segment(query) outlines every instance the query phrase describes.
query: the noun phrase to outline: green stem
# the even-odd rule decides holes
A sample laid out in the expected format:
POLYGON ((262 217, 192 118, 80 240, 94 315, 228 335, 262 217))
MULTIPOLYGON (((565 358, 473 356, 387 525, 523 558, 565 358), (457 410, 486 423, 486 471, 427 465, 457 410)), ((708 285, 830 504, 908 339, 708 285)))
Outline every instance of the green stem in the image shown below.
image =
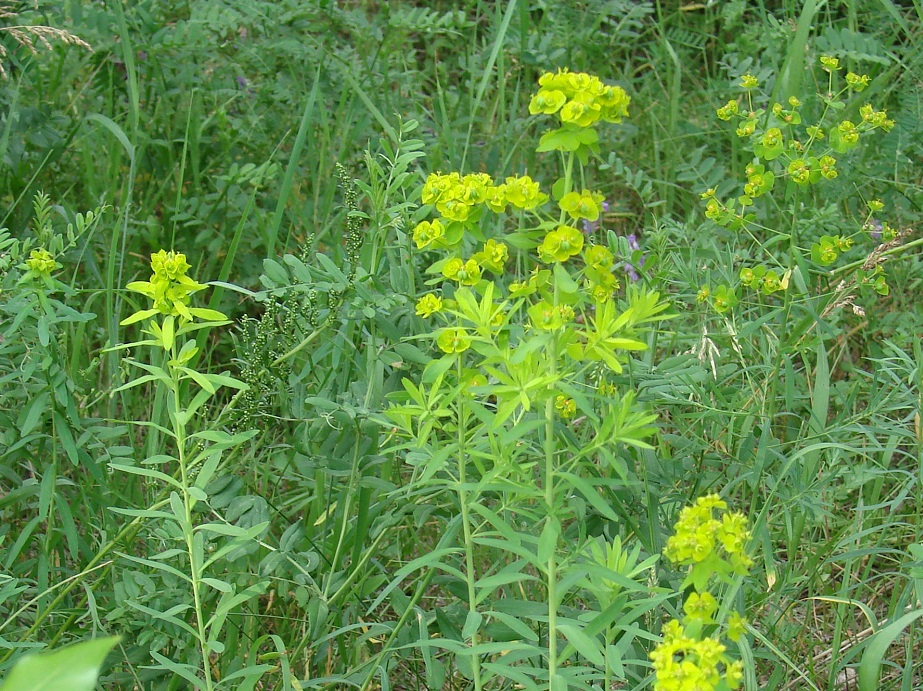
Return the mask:
MULTIPOLYGON (((181 379, 179 371, 171 363, 169 367, 172 380, 173 410, 172 422, 177 446, 177 454, 180 471, 182 488, 182 499, 184 507, 183 533, 189 558, 189 565, 199 646, 202 657, 202 667, 205 675, 206 689, 210 691, 214 688, 209 662, 209 650, 201 589, 201 567, 195 546, 195 533, 192 514, 195 501, 190 492, 189 475, 186 454, 186 440, 185 421, 180 416, 183 411, 180 393, 181 379)), ((170 361, 176 361, 175 349, 170 354, 170 361)))
MULTIPOLYGON (((553 684, 556 675, 557 661, 557 636, 556 632, 557 594, 557 576, 556 549, 551 549, 547 564, 548 634, 548 662, 549 684, 553 684)), ((545 500, 547 507, 547 521, 555 520, 554 513, 554 468, 555 452, 554 429, 554 400, 550 395, 545 405, 545 435, 544 444, 545 466, 544 472, 545 478, 545 500)), ((556 348, 552 345, 552 369, 556 369, 554 357, 556 348)), ((551 343, 556 344, 554 337, 551 343)))
MULTIPOLYGON (((458 453, 458 493, 462 518, 463 536, 465 547, 465 574, 468 594, 469 616, 475 616, 477 611, 473 546, 473 540, 470 522, 470 515, 468 501, 466 466, 466 442, 467 408, 465 404, 465 390, 460 391, 458 406, 457 437, 458 453)), ((476 691, 480 691, 482 687, 480 664, 480 659, 478 655, 472 655, 473 678, 476 691)), ((459 355, 456 362, 459 383, 463 381, 462 370, 462 359, 459 355)), ((471 633, 471 647, 478 646, 479 637, 476 629, 471 633)))
MULTIPOLYGON (((556 521, 555 513, 554 488, 556 447, 554 433, 555 412, 553 392, 545 402, 544 467, 544 489, 547 514, 546 521, 556 521)), ((556 546, 550 551, 546 567, 547 577, 548 622, 548 665, 549 685, 553 687, 557 671, 557 646, 556 617, 558 604, 556 546)), ((558 350, 557 335, 552 332, 550 351, 550 374, 555 377, 558 371, 558 350)), ((572 151, 565 162, 564 195, 571 190, 575 155, 572 151)), ((556 309, 560 301, 560 287, 556 280, 554 284, 553 304, 556 309)), ((561 223, 564 223, 564 211, 562 210, 561 223)))

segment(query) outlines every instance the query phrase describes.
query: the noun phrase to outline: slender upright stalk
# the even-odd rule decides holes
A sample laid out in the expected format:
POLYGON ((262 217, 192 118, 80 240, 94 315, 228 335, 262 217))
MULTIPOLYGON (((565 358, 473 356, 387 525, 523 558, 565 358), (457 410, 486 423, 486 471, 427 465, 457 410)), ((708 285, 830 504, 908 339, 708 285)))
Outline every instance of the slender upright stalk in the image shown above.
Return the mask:
MULTIPOLYGON (((463 534, 465 554, 465 574, 468 594, 469 616, 476 616, 477 608, 475 582, 475 572, 472 535, 468 499, 466 465, 466 439, 467 417, 466 394, 462 388, 459 393, 457 423, 458 473, 458 493, 462 518, 463 534)), ((472 655, 472 672, 476 691, 480 691, 482 687, 480 664, 480 659, 478 655, 472 655)), ((456 364, 459 386, 462 381, 462 357, 457 357, 456 364)), ((479 637, 476 629, 471 634, 471 644, 473 648, 478 645, 479 637)))
MULTIPOLYGON (((544 498, 546 506, 546 521, 557 521, 555 514, 555 471, 556 449, 554 432, 555 416, 555 401, 553 395, 549 395, 545 403, 545 423, 543 448, 544 454, 544 498)), ((558 605, 557 580, 557 558, 556 546, 550 550, 546 566, 548 614, 548 664, 549 684, 553 684, 557 671, 557 643, 556 620, 558 605)), ((567 156, 564 163, 565 169, 563 194, 568 193, 572 189, 575 155, 572 151, 567 156)), ((549 360, 550 374, 554 377, 558 370, 558 343, 557 334, 552 333, 549 360)), ((558 307, 560 300, 560 287, 556 281, 554 287, 553 306, 558 307)), ((561 224, 565 219, 565 211, 561 211, 561 224)))
MULTIPOLYGON (((556 616, 558 606, 556 549, 551 549, 546 566, 547 576, 548 623, 548 663, 549 683, 553 683, 557 667, 557 649, 556 616)), ((545 405, 545 431, 544 448, 545 466, 544 470, 545 492, 545 499, 547 512, 546 521, 556 520, 554 514, 554 468, 555 458, 554 419, 555 413, 554 400, 550 395, 545 405)), ((556 354, 553 346, 552 357, 556 354)))
POLYGON ((202 659, 202 667, 205 677, 206 689, 210 691, 214 688, 209 663, 209 651, 201 588, 201 565, 195 545, 195 533, 192 512, 195 501, 190 492, 190 477, 186 452, 186 435, 181 396, 180 372, 172 362, 176 360, 176 346, 169 354, 168 368, 172 379, 173 413, 171 420, 177 444, 177 455, 180 471, 182 490, 183 515, 182 529, 188 555, 198 642, 202 659))

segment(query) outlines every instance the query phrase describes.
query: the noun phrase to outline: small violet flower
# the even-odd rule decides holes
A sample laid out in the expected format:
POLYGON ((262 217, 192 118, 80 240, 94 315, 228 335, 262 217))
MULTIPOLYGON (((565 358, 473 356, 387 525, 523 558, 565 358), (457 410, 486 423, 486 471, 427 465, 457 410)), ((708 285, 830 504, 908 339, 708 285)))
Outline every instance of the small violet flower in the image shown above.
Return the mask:
MULTIPOLYGON (((636 266, 629 262, 624 263, 624 269, 629 278, 633 282, 637 282, 640 278, 640 277, 636 270, 636 266)), ((640 250, 638 239, 636 234, 632 233, 626 237, 629 246, 632 251, 640 250)), ((642 255, 637 263, 637 268, 643 267, 645 259, 646 258, 642 255)))
POLYGON ((867 227, 870 233, 871 238, 877 242, 881 239, 882 235, 882 229, 883 227, 881 222, 875 219, 873 219, 868 222, 867 227))

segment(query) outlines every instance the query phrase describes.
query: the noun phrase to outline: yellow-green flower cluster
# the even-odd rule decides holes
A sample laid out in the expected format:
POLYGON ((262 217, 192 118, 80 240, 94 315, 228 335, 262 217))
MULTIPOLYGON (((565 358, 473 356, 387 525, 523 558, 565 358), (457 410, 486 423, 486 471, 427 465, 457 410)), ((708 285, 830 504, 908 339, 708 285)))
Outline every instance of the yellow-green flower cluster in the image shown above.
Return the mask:
POLYGON ((547 233, 537 251, 541 260, 546 263, 563 262, 581 252, 584 242, 584 235, 574 227, 566 225, 560 225, 554 230, 547 233))
POLYGON ((580 192, 572 191, 564 195, 559 202, 559 207, 569 215, 576 220, 583 219, 592 222, 598 221, 602 209, 602 205, 604 198, 602 194, 596 193, 585 189, 580 192))
POLYGON ((553 331, 563 327, 575 318, 575 311, 570 305, 553 305, 546 300, 542 300, 531 306, 528 310, 532 326, 538 330, 549 331, 553 331))
POLYGON ((513 176, 507 177, 504 183, 493 188, 487 202, 488 207, 498 213, 504 211, 507 203, 517 208, 525 210, 532 210, 548 201, 548 195, 541 192, 539 183, 526 176, 513 176))
MULTIPOLYGON (((447 174, 433 173, 426 178, 420 199, 424 204, 433 205, 444 220, 464 223, 474 217, 478 206, 485 205, 497 214, 504 211, 508 203, 521 209, 531 210, 547 202, 548 196, 540 191, 539 184, 527 176, 509 176, 501 185, 494 185, 492 178, 487 173, 475 173, 462 176, 456 172, 447 174)), ((414 239, 420 249, 445 236, 444 231, 439 235, 439 228, 434 226, 439 220, 431 222, 425 221, 414 229, 414 239)))
POLYGON ((442 330, 437 337, 437 346, 444 352, 448 354, 455 354, 465 352, 471 345, 471 338, 465 329, 459 328, 448 328, 442 330))
POLYGON ((668 539, 664 553, 669 560, 679 565, 693 566, 714 558, 728 563, 736 573, 746 574, 753 560, 744 552, 750 535, 745 515, 735 512, 726 512, 727 504, 716 495, 709 495, 698 499, 694 505, 684 508, 675 527, 675 534, 668 539))
POLYGON ((741 284, 754 290, 761 290, 764 294, 769 295, 775 292, 787 289, 789 284, 790 272, 786 272, 781 278, 776 271, 772 269, 768 269, 763 265, 752 267, 742 267, 739 274, 741 284))
POLYGON ((720 641, 710 637, 700 638, 689 636, 680 621, 672 620, 663 627, 664 639, 650 654, 656 677, 654 691, 713 691, 723 684, 730 689, 735 689, 741 684, 743 677, 743 667, 741 661, 731 661, 726 654, 726 648, 720 641))
POLYGON ((558 395, 555 400, 555 408, 563 419, 567 420, 573 418, 576 414, 577 409, 575 400, 569 397, 562 395, 558 395))
POLYGON ((52 272, 61 266, 55 260, 53 254, 42 248, 31 250, 29 258, 25 262, 25 267, 34 277, 41 278, 49 278, 52 272))
POLYGON ((426 318, 441 311, 443 307, 443 299, 435 294, 429 293, 420 298, 417 302, 415 308, 415 313, 420 316, 426 318))
POLYGON ((190 267, 184 254, 170 251, 161 250, 151 257, 151 266, 153 273, 149 281, 130 282, 127 286, 129 290, 140 293, 152 299, 155 310, 164 315, 171 315, 192 322, 193 316, 188 307, 191 294, 203 290, 206 286, 198 283, 186 275, 190 267))
POLYGON ((514 282, 509 285, 510 296, 519 298, 528 296, 533 294, 548 284, 551 273, 548 269, 539 269, 536 267, 531 274, 528 280, 521 282, 514 282))
POLYGON ((614 123, 621 122, 623 117, 627 117, 630 98, 621 87, 605 85, 598 77, 584 73, 573 73, 565 70, 561 70, 556 73, 545 73, 539 79, 540 90, 532 97, 529 107, 530 114, 557 114, 562 123, 584 128, 589 127, 601 120, 614 123))
POLYGON ((412 232, 413 240, 419 250, 435 244, 439 244, 442 239, 445 235, 445 228, 439 219, 431 221, 423 221, 418 224, 412 232))
POLYGON ((509 257, 509 251, 508 247, 505 243, 490 239, 485 242, 481 251, 476 253, 472 258, 480 267, 498 275, 503 272, 504 266, 509 257))
POLYGON ((491 177, 484 173, 476 173, 462 176, 455 171, 446 175, 432 174, 428 177, 423 187, 421 201, 425 204, 434 205, 439 213, 447 220, 463 222, 467 220, 476 206, 484 203, 488 197, 488 189, 493 186, 491 177))
POLYGON ((584 251, 583 257, 585 262, 584 275, 589 293, 594 301, 601 302, 608 300, 619 287, 619 282, 612 270, 614 262, 614 255, 607 247, 600 245, 592 245, 584 251))
POLYGON ((812 243, 811 252, 811 257, 813 261, 822 266, 827 266, 835 262, 840 253, 848 251, 853 246, 853 239, 839 235, 835 236, 823 235, 818 243, 812 243))
POLYGON ((452 257, 444 265, 442 269, 442 274, 447 278, 457 282, 461 285, 470 286, 476 285, 481 280, 481 268, 476 261, 472 258, 465 260, 458 257, 452 257))
POLYGON ((874 128, 879 128, 887 132, 894 128, 895 121, 887 118, 887 111, 876 111, 871 104, 865 104, 860 107, 860 112, 863 122, 874 128))

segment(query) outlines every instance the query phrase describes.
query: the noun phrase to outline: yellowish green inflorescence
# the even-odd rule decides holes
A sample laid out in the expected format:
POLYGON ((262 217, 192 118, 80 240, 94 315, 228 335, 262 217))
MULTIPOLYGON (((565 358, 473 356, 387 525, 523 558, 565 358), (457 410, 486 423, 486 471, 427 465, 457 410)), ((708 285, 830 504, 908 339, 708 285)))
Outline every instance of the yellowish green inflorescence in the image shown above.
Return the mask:
MULTIPOLYGON (((745 169, 746 181, 737 200, 720 200, 714 188, 701 194, 705 204, 705 216, 719 225, 733 230, 753 232, 762 229, 752 208, 758 199, 770 193, 781 180, 795 190, 807 188, 838 177, 838 158, 857 147, 861 139, 876 131, 888 132, 896 125, 884 110, 877 110, 870 102, 859 106, 859 120, 843 119, 828 123, 828 115, 841 113, 846 105, 842 97, 863 92, 871 81, 869 76, 848 72, 844 78, 845 84, 837 92, 834 81, 842 66, 837 58, 823 55, 819 60, 821 69, 828 73, 827 93, 818 95, 824 110, 814 124, 804 122, 801 99, 791 95, 784 103, 773 103, 768 109, 754 107, 754 94, 760 86, 759 80, 751 74, 743 75, 739 85, 744 91, 743 98, 730 100, 716 111, 719 120, 736 122, 735 133, 753 151, 754 159, 745 169)), ((750 265, 740 269, 740 285, 768 296, 789 289, 790 268, 750 265)), ((809 247, 811 262, 820 267, 828 267, 853 245, 852 237, 824 236, 809 247)), ((699 293, 700 301, 708 303, 719 314, 733 309, 738 302, 734 286, 720 285, 713 289, 703 286, 699 293)), ((863 282, 879 292, 887 294, 887 286, 881 272, 864 277, 863 282)), ((872 235, 881 224, 874 221, 871 214, 881 209, 872 207, 862 229, 872 235)), ((886 242, 894 238, 895 232, 889 228, 879 236, 886 242)))
POLYGON ((190 306, 191 295, 207 287, 188 276, 189 265, 184 254, 171 251, 160 250, 151 257, 152 275, 148 281, 135 281, 127 285, 128 290, 142 294, 152 300, 153 308, 139 310, 122 321, 121 326, 150 319, 146 332, 154 336, 158 344, 168 351, 173 351, 176 335, 193 327, 195 320, 212 325, 227 324, 227 316, 213 309, 190 306), (156 317, 163 317, 162 321, 157 321, 156 317))
MULTIPOLYGON (((737 688, 743 680, 743 663, 729 657, 726 646, 721 640, 721 627, 714 617, 719 608, 719 601, 708 588, 710 580, 727 581, 733 576, 742 577, 748 575, 752 560, 746 552, 750 535, 745 515, 727 511, 727 504, 716 495, 701 496, 694 504, 683 509, 664 550, 664 556, 676 565, 689 568, 683 587, 691 585, 693 589, 684 602, 682 620, 672 620, 663 627, 663 640, 650 654, 655 674, 655 691, 717 691, 737 688)), ((735 642, 744 634, 745 622, 736 612, 728 616, 723 635, 735 642)))

